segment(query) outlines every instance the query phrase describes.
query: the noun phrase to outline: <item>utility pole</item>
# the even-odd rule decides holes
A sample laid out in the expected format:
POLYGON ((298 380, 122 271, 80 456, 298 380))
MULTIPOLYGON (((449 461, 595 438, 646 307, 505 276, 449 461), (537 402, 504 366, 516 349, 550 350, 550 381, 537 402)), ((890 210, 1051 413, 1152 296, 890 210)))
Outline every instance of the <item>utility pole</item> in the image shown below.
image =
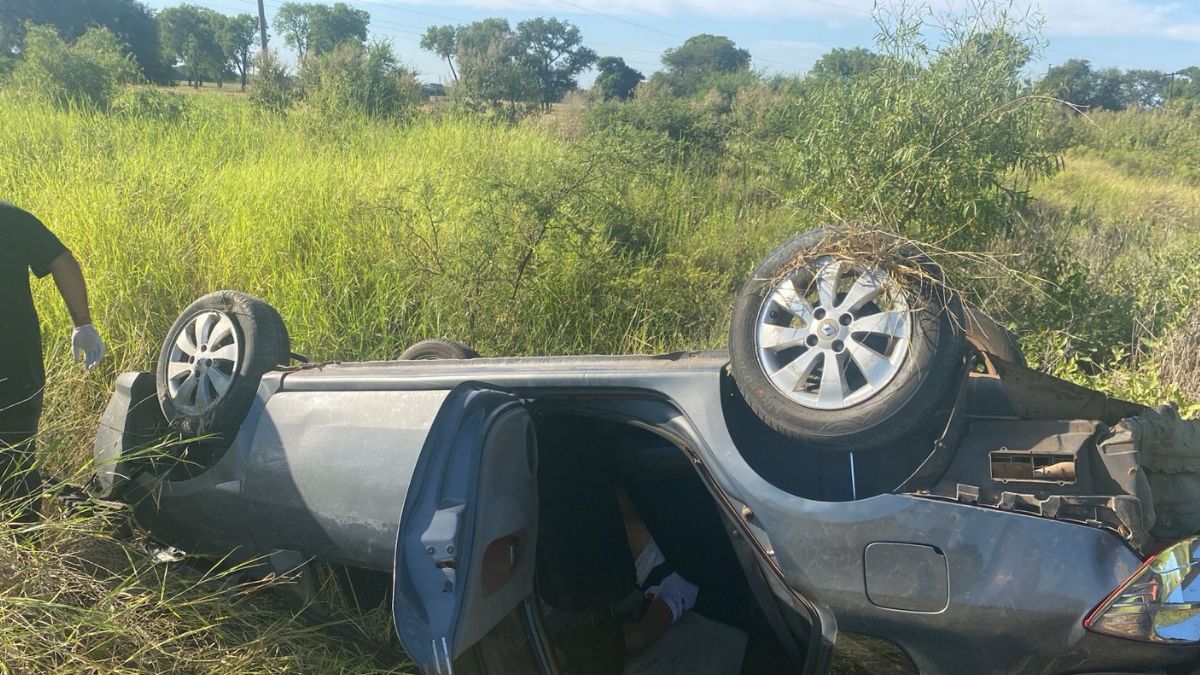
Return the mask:
POLYGON ((1183 71, 1175 71, 1167 74, 1170 78, 1167 87, 1165 98, 1166 104, 1169 104, 1171 100, 1175 82, 1175 76, 1183 74, 1183 71))
POLYGON ((267 24, 265 11, 264 0, 258 0, 259 27, 260 31, 261 50, 264 55, 267 51, 268 47, 267 30, 267 24))

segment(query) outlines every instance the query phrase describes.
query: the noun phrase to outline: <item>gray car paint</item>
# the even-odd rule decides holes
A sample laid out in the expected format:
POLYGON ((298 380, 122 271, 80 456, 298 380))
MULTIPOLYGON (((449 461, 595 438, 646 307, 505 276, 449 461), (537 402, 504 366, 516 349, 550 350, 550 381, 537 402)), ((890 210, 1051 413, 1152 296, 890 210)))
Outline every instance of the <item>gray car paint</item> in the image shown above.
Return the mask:
MULTIPOLYGON (((562 357, 336 364, 268 375, 232 449, 212 469, 186 482, 158 484, 157 531, 186 533, 188 539, 217 548, 240 543, 256 551, 293 547, 344 562, 378 568, 382 558, 375 542, 396 535, 396 520, 358 517, 346 530, 344 493, 364 486, 339 480, 302 482, 303 509, 288 490, 249 494, 255 484, 285 487, 298 481, 285 475, 318 476, 331 457, 346 459, 340 448, 354 448, 354 463, 368 468, 397 464, 394 485, 378 496, 376 514, 391 513, 398 519, 408 483, 401 478, 421 449, 371 441, 374 431, 357 432, 354 416, 347 418, 339 447, 323 452, 307 443, 305 417, 271 405, 271 398, 283 395, 313 411, 349 392, 445 391, 470 379, 511 390, 528 399, 587 394, 591 399, 576 406, 625 415, 682 443, 759 544, 768 565, 778 570, 790 589, 835 618, 839 629, 882 637, 901 646, 924 673, 1143 671, 1174 664, 1195 663, 1200 654, 1195 647, 1171 647, 1093 635, 1081 628, 1084 616, 1142 563, 1138 555, 1121 539, 1104 529, 904 494, 885 494, 850 502, 816 502, 782 491, 752 469, 731 440, 718 394, 726 353, 707 353, 650 357, 562 357), (931 547, 946 558, 948 601, 941 611, 906 611, 872 603, 865 586, 864 553, 879 541, 931 547), (254 525, 270 519, 276 524, 268 529, 254 525)), ((912 570, 896 569, 873 575, 891 597, 921 599, 935 580, 912 570)), ((411 427, 415 435, 423 424, 414 417, 411 427)))

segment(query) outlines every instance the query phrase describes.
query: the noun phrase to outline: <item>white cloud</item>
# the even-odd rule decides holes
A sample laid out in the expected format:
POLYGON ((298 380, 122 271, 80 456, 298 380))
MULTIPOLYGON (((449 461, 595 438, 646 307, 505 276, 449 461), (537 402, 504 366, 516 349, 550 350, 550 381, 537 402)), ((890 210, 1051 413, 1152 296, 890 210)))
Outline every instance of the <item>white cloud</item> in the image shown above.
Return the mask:
POLYGON ((1089 37, 1153 37, 1200 42, 1200 5, 1174 2, 1168 3, 1154 3, 1141 0, 1094 0, 1084 3, 1073 0, 1041 0, 1036 5, 1046 17, 1045 29, 1048 34, 1089 37))
MULTIPOLYGON (((632 21, 640 16, 658 18, 697 16, 710 18, 776 20, 819 18, 830 28, 838 28, 853 20, 865 20, 870 16, 875 0, 439 0, 439 6, 453 5, 495 10, 571 13, 597 12, 632 21)), ((1045 32, 1050 35, 1098 37, 1153 37, 1189 41, 1200 41, 1200 2, 1195 0, 1163 2, 1156 0, 1013 0, 1016 7, 1022 9, 1031 8, 1046 16, 1045 32)), ((964 9, 975 0, 931 0, 934 8, 964 9)), ((386 0, 393 4, 432 7, 415 0, 386 0)))

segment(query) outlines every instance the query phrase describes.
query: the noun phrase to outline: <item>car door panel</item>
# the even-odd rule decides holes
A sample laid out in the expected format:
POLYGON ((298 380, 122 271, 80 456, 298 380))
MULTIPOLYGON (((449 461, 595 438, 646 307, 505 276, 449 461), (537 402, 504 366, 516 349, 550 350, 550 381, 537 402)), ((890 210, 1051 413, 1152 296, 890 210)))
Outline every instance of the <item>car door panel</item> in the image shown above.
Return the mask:
POLYGON ((449 391, 385 391, 279 392, 270 398, 257 425, 245 463, 244 496, 255 514, 256 538, 266 550, 277 548, 293 549, 359 567, 387 571, 392 568, 398 517, 411 477, 430 428, 449 391))
POLYGON ((520 400, 511 394, 468 383, 455 389, 442 407, 420 457, 403 510, 396 549, 394 616, 398 633, 411 658, 427 673, 452 672, 454 662, 515 611, 533 591, 534 558, 537 536, 536 444, 531 418, 520 400))

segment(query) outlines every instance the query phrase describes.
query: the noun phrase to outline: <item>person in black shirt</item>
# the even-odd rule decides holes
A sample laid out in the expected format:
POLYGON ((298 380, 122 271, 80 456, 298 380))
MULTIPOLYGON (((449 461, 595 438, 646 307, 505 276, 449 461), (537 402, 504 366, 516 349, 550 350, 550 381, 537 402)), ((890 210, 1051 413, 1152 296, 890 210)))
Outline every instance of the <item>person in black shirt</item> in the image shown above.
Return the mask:
POLYGON ((66 304, 75 327, 72 336, 72 353, 90 368, 96 365, 104 354, 104 344, 91 322, 84 276, 74 256, 34 215, 5 202, 0 202, 0 314, 3 318, 0 334, 0 512, 23 500, 29 501, 19 509, 16 520, 28 522, 38 518, 36 493, 42 485, 34 454, 34 439, 40 418, 44 380, 39 321, 32 300, 29 277, 30 270, 39 278, 50 274, 66 304))

